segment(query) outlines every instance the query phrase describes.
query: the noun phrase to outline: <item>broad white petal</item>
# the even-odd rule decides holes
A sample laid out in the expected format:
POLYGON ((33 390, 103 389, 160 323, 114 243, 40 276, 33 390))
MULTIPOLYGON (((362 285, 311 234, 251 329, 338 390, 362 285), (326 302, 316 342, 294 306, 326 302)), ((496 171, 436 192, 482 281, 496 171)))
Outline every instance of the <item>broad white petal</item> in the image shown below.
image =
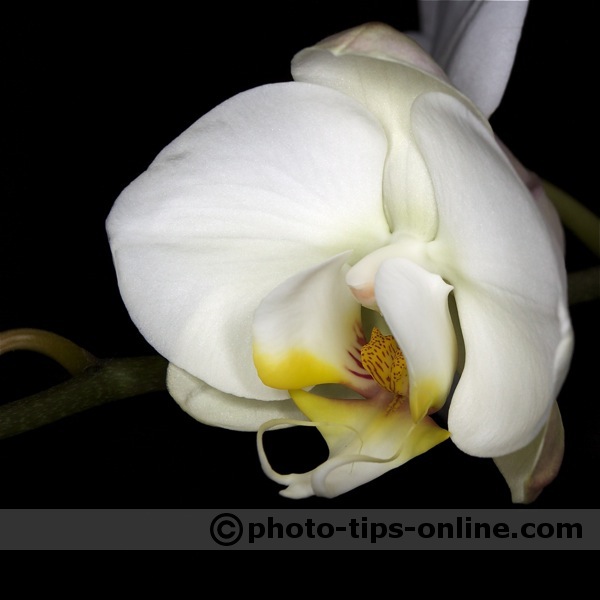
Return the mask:
POLYGON ((558 473, 562 462, 564 451, 564 430, 558 404, 555 402, 547 422, 536 438, 521 450, 503 457, 495 457, 494 461, 510 488, 513 503, 519 503, 528 504, 534 501, 548 484, 554 480, 558 473))
POLYGON ((183 410, 199 421, 205 424, 238 431, 256 431, 266 422, 273 419, 303 420, 305 417, 290 398, 283 400, 269 402, 238 397, 219 391, 174 365, 170 364, 167 371, 167 383, 168 391, 183 410))
MULTIPOLYGON (((315 83, 341 91, 356 99, 368 109, 382 125, 388 141, 388 152, 383 184, 384 204, 391 229, 427 241, 435 236, 438 220, 435 200, 428 171, 420 153, 416 147, 411 133, 410 108, 416 97, 424 93, 437 90, 453 95, 460 96, 459 92, 440 79, 413 66, 365 54, 361 47, 354 53, 354 43, 341 48, 316 46, 299 52, 292 61, 292 73, 295 80, 315 83)), ((396 31, 401 40, 406 37, 396 31)))
POLYGON ((264 424, 259 431, 258 438, 259 455, 264 472, 275 481, 288 487, 280 493, 291 498, 302 498, 313 495, 332 498, 346 492, 378 477, 390 470, 429 450, 449 437, 448 432, 436 425, 428 416, 416 423, 412 419, 409 406, 405 403, 390 405, 375 401, 330 399, 297 389, 291 395, 299 407, 313 423, 289 423, 284 420, 277 420, 264 424), (288 424, 316 426, 329 446, 329 457, 325 462, 307 473, 279 474, 272 469, 263 448, 262 437, 268 429, 288 424))
POLYGON ((564 229, 557 210, 547 195, 541 180, 537 174, 528 170, 500 140, 496 138, 497 142, 504 152, 517 173, 531 193, 542 216, 546 222, 546 226, 555 238, 554 247, 560 256, 564 256, 565 250, 565 240, 564 229))
POLYGON ((446 400, 452 384, 456 368, 457 356, 456 339, 448 304, 448 296, 452 289, 442 278, 403 258, 395 258, 383 262, 375 277, 375 295, 380 309, 406 359, 409 377, 409 393, 411 412, 415 422, 421 420, 428 412, 439 410, 446 400))
POLYGON ((348 268, 346 261, 350 253, 344 253, 317 266, 296 274, 273 290, 260 304, 254 316, 253 337, 254 360, 260 379, 268 386, 288 390, 328 383, 350 384, 355 389, 361 388, 363 383, 372 385, 371 379, 361 366, 360 351, 364 342, 361 324, 361 307, 350 292, 345 282, 345 274, 348 268))
POLYGON ((419 3, 421 35, 415 37, 447 74, 454 85, 472 100, 486 116, 491 115, 500 103, 510 75, 528 6, 527 0, 500 1, 496 0, 466 0, 462 1, 425 1, 419 3))
POLYGON ((389 240, 389 230, 381 204, 382 169, 387 148, 385 137, 375 119, 354 100, 331 89, 308 84, 288 83, 257 88, 234 97, 204 116, 161 152, 147 171, 122 192, 109 217, 107 226, 122 296, 134 322, 161 355, 213 387, 238 396, 262 399, 284 398, 286 393, 269 389, 260 382, 252 363, 251 332, 253 314, 262 298, 291 275, 349 249, 360 257, 389 240))
POLYGON ((465 366, 450 406, 449 427, 454 442, 467 453, 482 456, 499 456, 519 450, 536 436, 546 421, 553 402, 566 374, 572 351, 572 333, 567 310, 564 266, 556 241, 529 192, 485 125, 461 103, 446 94, 431 93, 418 99, 413 106, 414 135, 429 167, 437 199, 440 218, 437 239, 429 245, 429 254, 444 279, 453 285, 466 353, 465 366))

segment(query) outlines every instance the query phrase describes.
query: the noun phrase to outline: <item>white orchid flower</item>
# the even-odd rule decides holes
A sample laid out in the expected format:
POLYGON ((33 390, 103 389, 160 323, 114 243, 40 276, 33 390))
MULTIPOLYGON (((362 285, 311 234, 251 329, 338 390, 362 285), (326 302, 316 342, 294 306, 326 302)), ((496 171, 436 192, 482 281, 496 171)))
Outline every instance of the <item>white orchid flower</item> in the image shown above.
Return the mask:
POLYGON ((446 3, 446 22, 424 19, 429 48, 440 64, 408 37, 382 24, 367 24, 335 36, 299 53, 292 62, 293 82, 263 86, 235 96, 209 112, 160 153, 147 171, 122 192, 108 219, 107 226, 122 295, 133 320, 150 343, 169 360, 168 387, 175 400, 198 421, 232 429, 258 431, 259 454, 264 469, 288 497, 336 496, 379 476, 449 438, 468 455, 495 458, 517 501, 530 501, 555 474, 562 455, 560 417, 554 404, 571 357, 572 336, 566 301, 566 280, 558 227, 543 198, 536 200, 493 135, 486 118, 500 101, 516 49, 526 3, 446 3), (277 474, 270 466, 262 445, 264 431, 286 425, 316 426, 329 446, 329 459, 308 473, 277 474), (446 428, 432 417, 451 397, 446 428), (448 22, 462 34, 453 40, 446 35, 448 22), (440 63, 462 90, 451 84, 440 63))

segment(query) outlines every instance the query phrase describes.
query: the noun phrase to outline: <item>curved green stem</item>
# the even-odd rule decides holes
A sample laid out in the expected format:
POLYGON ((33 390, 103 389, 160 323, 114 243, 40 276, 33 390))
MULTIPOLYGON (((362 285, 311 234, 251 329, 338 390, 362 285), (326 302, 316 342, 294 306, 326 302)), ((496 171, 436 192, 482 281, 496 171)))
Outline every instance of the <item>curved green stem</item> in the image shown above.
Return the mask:
POLYGON ((36 329, 23 328, 8 330, 0 333, 0 355, 14 350, 27 350, 40 353, 54 360, 62 366, 72 375, 77 375, 89 367, 98 363, 100 360, 84 349, 64 337, 48 331, 36 329))
POLYGON ((99 359, 70 340, 51 332, 35 329, 14 329, 0 332, 0 355, 15 350, 28 350, 43 354, 63 366, 73 377, 68 381, 28 397, 0 406, 0 439, 10 437, 42 426, 102 404, 155 391, 166 390, 166 373, 168 362, 159 356, 113 359, 99 359))
POLYGON ((600 257, 600 219, 590 210, 584 206, 563 190, 545 180, 542 181, 545 192, 556 208, 563 223, 570 230, 581 240, 583 244, 591 250, 595 255, 600 257))
POLYGON ((131 358, 98 360, 95 364, 64 383, 58 385, 34 395, 0 406, 0 439, 11 437, 56 421, 63 418, 112 401, 136 396, 154 391, 166 390, 166 370, 169 362, 159 356, 131 358))

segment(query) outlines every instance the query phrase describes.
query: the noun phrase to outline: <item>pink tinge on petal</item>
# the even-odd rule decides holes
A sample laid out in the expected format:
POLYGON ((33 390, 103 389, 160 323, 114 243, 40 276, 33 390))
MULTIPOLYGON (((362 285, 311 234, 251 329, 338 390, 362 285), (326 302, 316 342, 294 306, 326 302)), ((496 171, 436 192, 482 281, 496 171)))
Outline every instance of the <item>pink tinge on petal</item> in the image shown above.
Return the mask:
POLYGON ((529 445, 517 452, 493 459, 510 488, 513 503, 531 504, 541 493, 558 475, 564 455, 564 428, 558 405, 556 400, 546 424, 540 433, 529 445))
POLYGON ((449 82, 445 73, 424 49, 410 38, 388 25, 376 22, 370 22, 334 35, 324 39, 315 46, 318 48, 327 49, 336 55, 350 54, 403 63, 449 82))

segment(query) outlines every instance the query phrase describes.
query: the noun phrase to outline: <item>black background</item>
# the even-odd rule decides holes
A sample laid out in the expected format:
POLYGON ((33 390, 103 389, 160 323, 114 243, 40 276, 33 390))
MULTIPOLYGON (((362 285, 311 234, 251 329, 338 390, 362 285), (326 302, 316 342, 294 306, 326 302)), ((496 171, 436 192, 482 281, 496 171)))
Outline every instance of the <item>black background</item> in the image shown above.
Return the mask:
MULTIPOLYGON (((331 34, 366 21, 382 20, 402 30, 418 26, 414 2, 372 2, 359 8, 322 9, 323 3, 304 2, 275 9, 257 4, 241 10, 225 3, 207 13, 161 7, 132 17, 118 12, 38 12, 4 19, 2 35, 3 125, 2 150, 0 330, 19 327, 40 327, 66 336, 101 357, 153 354, 130 321, 119 297, 103 223, 118 193, 147 166, 163 147, 214 105, 243 90, 266 83, 289 80, 289 62, 295 52, 331 34)), ((253 435, 206 427, 182 412, 166 393, 155 393, 98 408, 38 430, 0 442, 1 508, 236 507, 495 508, 511 506, 509 490, 491 461, 466 456, 448 442, 375 481, 334 500, 312 498, 298 502, 279 497, 278 487, 260 471, 253 435)), ((491 120, 498 134, 524 163, 598 212, 597 198, 592 195, 592 182, 598 172, 586 145, 597 133, 591 81, 593 21, 584 4, 532 1, 515 66, 503 103, 491 120)), ((600 504, 596 479, 600 462, 600 412, 597 401, 598 361, 598 300, 573 307, 572 316, 577 338, 573 367, 559 399, 566 430, 566 455, 560 475, 531 508, 597 508, 600 504)), ((0 402, 7 402, 45 388, 66 378, 62 370, 46 359, 24 351, 0 357, 0 402)), ((273 433, 272 450, 287 454, 291 468, 309 467, 319 441, 306 429, 273 433)), ((595 264, 595 258, 568 235, 567 264, 572 271, 595 264)))

